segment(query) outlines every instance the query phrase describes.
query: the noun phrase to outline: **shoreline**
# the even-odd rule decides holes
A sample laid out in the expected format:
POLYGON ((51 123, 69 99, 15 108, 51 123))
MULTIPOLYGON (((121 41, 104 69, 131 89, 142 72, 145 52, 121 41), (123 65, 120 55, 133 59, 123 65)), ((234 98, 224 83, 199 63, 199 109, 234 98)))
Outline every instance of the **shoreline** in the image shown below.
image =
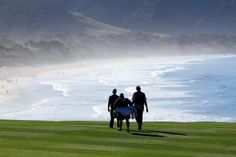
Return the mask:
MULTIPOLYGON (((158 113, 157 117, 154 112, 143 116, 148 119, 153 119, 145 121, 167 121, 171 119, 165 116, 168 114, 172 115, 172 120, 175 116, 176 121, 207 121, 207 119, 211 119, 211 121, 234 121, 228 117, 215 116, 203 114, 193 114, 191 110, 185 109, 179 110, 175 110, 175 106, 171 106, 171 103, 165 102, 173 98, 172 103, 180 103, 173 99, 189 99, 195 96, 185 88, 185 85, 179 82, 165 80, 162 75, 174 73, 184 70, 182 67, 212 60, 224 58, 233 56, 209 56, 205 59, 203 56, 195 58, 195 56, 188 57, 184 56, 179 58, 178 63, 176 58, 167 59, 169 57, 158 58, 138 59, 134 62, 130 63, 128 59, 122 60, 106 60, 96 62, 97 66, 94 66, 93 61, 80 63, 75 63, 51 66, 52 67, 39 67, 35 69, 31 67, 25 69, 24 73, 20 73, 23 77, 18 78, 19 85, 14 89, 16 93, 18 92, 22 92, 26 94, 25 98, 30 99, 31 104, 25 104, 25 107, 12 112, 3 112, 2 117, 6 117, 9 116, 9 119, 42 119, 59 121, 64 118, 64 120, 84 120, 84 121, 96 119, 105 120, 109 118, 108 114, 105 109, 106 103, 105 97, 117 82, 114 83, 114 79, 116 75, 112 78, 115 73, 108 68, 108 74, 103 72, 97 75, 97 69, 106 69, 108 65, 124 63, 128 65, 121 66, 119 70, 123 71, 126 70, 130 75, 129 68, 135 66, 136 66, 136 61, 142 61, 146 62, 151 61, 149 64, 156 68, 156 71, 147 72, 148 76, 150 72, 151 78, 147 78, 149 81, 142 80, 141 85, 149 89, 151 79, 155 80, 160 91, 156 90, 158 99, 162 98, 163 103, 168 103, 167 106, 162 106, 163 104, 156 106, 158 113), (87 88, 91 88, 95 93, 93 94, 104 98, 95 103, 91 101, 89 102, 86 94, 87 88), (43 92, 43 96, 36 99, 27 96, 26 89, 29 95, 43 92), (87 112, 88 110, 88 115, 84 114, 80 115, 81 112, 78 107, 76 107, 82 105, 89 105, 89 107, 81 109, 87 112), (107 92, 102 95, 96 87, 96 86, 101 87, 103 92, 107 92), (176 92, 165 90, 169 88, 177 89, 176 92), (49 97, 49 102, 45 102, 43 101, 49 97), (79 91, 74 91, 73 87, 79 89, 79 91), (62 116, 65 114, 72 114, 71 116, 62 116), (95 73, 88 77, 86 75, 91 73, 95 73), (27 72, 27 77, 22 75, 27 72), (34 88, 39 88, 40 90, 34 90, 34 88), (92 116, 89 118, 83 118, 87 116, 92 116), (165 109, 171 108, 168 112, 165 109), (182 88, 184 91, 178 90, 182 88), (84 97, 84 99, 80 99, 80 97, 84 97), (80 112, 76 113, 76 109, 80 112), (183 115, 179 117, 178 115, 183 115)), ((132 84, 128 86, 123 85, 125 79, 123 74, 121 78, 123 82, 118 82, 118 83, 127 95, 130 96, 134 88, 132 84)), ((5 102, 10 100, 19 98, 9 94, 5 102)), ((131 75, 130 81, 131 80, 137 79, 131 75)), ((152 93, 148 92, 149 97, 153 97, 152 93)), ((19 105, 16 100, 14 105, 19 105)), ((4 107, 2 101, 0 105, 4 107)), ((152 101, 156 102, 155 97, 152 101)), ((23 71, 24 67, 19 69, 23 71)), ((131 82, 125 82, 129 84, 131 82)), ((148 70, 144 68, 143 70, 148 70)), ((194 83, 195 81, 190 82, 194 83)))

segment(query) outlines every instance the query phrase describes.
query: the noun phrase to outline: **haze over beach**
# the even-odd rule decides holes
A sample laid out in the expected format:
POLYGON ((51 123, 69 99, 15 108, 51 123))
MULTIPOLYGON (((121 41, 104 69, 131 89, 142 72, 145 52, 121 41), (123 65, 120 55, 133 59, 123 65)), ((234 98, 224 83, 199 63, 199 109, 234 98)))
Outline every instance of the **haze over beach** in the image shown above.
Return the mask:
MULTIPOLYGON (((1 89, 1 104, 2 108, 0 112, 0 119, 43 120, 109 120, 109 114, 107 114, 106 100, 113 88, 119 89, 119 92, 123 92, 127 97, 131 98, 137 84, 142 86, 148 96, 148 101, 150 105, 150 113, 145 115, 145 121, 178 121, 182 122, 203 121, 218 121, 233 122, 236 120, 235 111, 235 85, 236 73, 234 69, 236 62, 236 56, 231 55, 229 56, 198 56, 176 57, 163 57, 139 59, 133 59, 131 63, 129 58, 116 60, 111 59, 96 61, 91 61, 47 67, 37 68, 39 69, 24 68, 25 74, 8 78, 14 82, 10 83, 3 80, 1 82, 5 88, 1 89), (4 93, 7 88, 9 93, 4 93)), ((10 68, 9 70, 21 73, 22 68, 10 68)))
POLYGON ((0 0, 0 119, 27 120, 52 120, 58 121, 71 120, 100 121, 109 120, 109 114, 107 110, 107 100, 113 88, 117 88, 119 93, 123 92, 127 98, 131 98, 136 86, 140 85, 147 96, 150 112, 144 115, 144 121, 166 121, 189 122, 203 121, 226 122, 236 122, 236 91, 236 73, 235 69, 236 65, 236 0, 118 0, 24 0, 12 1, 0 0))

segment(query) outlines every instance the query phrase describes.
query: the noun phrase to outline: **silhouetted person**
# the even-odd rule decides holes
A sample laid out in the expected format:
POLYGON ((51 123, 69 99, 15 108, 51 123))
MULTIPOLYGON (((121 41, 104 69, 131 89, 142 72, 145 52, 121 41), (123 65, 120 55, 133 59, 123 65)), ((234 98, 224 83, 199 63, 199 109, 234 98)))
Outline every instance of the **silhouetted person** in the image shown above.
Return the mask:
MULTIPOLYGON (((112 128, 113 128, 114 122, 114 118, 115 118, 113 113, 114 109, 114 105, 116 100, 119 98, 116 94, 117 93, 117 89, 113 89, 112 93, 114 93, 109 97, 108 104, 108 112, 110 112, 110 120, 109 127, 112 128)), ((118 124, 117 125, 118 127, 118 124)))
MULTIPOLYGON (((115 110, 124 109, 124 111, 125 111, 125 108, 129 106, 132 106, 133 105, 131 101, 127 98, 125 98, 123 93, 121 93, 119 97, 120 98, 116 100, 115 105, 115 110)), ((118 116, 117 115, 117 119, 119 126, 119 130, 122 131, 122 126, 124 118, 126 121, 127 128, 127 132, 129 132, 129 128, 130 124, 129 121, 130 115, 128 114, 127 116, 125 112, 123 112, 124 113, 120 112, 117 112, 118 116)))
POLYGON ((148 112, 148 108, 145 94, 142 92, 141 91, 141 87, 139 86, 136 87, 137 93, 136 91, 133 95, 132 101, 137 108, 137 112, 136 119, 138 125, 138 129, 141 130, 142 128, 143 116, 144 106, 144 104, 146 108, 146 112, 148 112))

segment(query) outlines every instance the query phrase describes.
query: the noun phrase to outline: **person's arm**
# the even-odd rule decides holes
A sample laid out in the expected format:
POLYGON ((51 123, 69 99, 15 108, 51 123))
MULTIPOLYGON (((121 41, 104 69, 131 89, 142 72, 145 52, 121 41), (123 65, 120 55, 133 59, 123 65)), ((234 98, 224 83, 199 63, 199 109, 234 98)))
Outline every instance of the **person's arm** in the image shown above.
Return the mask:
POLYGON ((108 112, 112 111, 111 110, 110 108, 111 104, 110 101, 110 97, 109 96, 108 103, 108 112))
POLYGON ((146 108, 146 112, 148 112, 149 111, 147 103, 147 100, 145 94, 144 95, 144 104, 146 108))
POLYGON ((117 108, 119 101, 119 99, 117 99, 114 104, 114 109, 117 108))
POLYGON ((133 106, 133 104, 128 98, 127 101, 128 99, 128 104, 129 106, 133 106))
POLYGON ((135 99, 135 94, 133 94, 132 98, 132 102, 134 105, 135 99))

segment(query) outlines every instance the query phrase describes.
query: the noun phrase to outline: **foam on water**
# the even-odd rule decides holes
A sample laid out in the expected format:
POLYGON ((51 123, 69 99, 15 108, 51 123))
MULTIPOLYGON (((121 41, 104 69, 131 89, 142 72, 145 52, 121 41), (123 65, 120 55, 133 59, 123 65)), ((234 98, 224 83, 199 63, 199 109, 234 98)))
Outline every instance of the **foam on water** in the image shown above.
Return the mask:
POLYGON ((50 75, 30 81, 27 85, 22 87, 19 91, 18 97, 6 102, 0 102, 4 109, 0 111, 0 118, 5 119, 56 120, 109 120, 109 114, 107 111, 107 100, 113 88, 117 88, 119 93, 123 92, 127 98, 131 98, 136 86, 140 85, 147 96, 150 112, 144 115, 145 121, 180 121, 184 122, 193 121, 236 121, 235 106, 236 74, 234 70, 236 66, 236 56, 194 56, 192 57, 154 58, 137 59, 132 62, 128 60, 105 61, 95 66, 84 66, 82 70, 78 70, 77 66, 69 66, 69 73, 64 66, 65 71, 63 75, 50 77, 50 75))
POLYGON ((53 90, 62 92, 63 96, 68 97, 69 95, 69 89, 66 88, 66 86, 59 82, 53 82, 47 81, 49 82, 42 82, 40 83, 44 85, 48 85, 52 86, 53 90))

